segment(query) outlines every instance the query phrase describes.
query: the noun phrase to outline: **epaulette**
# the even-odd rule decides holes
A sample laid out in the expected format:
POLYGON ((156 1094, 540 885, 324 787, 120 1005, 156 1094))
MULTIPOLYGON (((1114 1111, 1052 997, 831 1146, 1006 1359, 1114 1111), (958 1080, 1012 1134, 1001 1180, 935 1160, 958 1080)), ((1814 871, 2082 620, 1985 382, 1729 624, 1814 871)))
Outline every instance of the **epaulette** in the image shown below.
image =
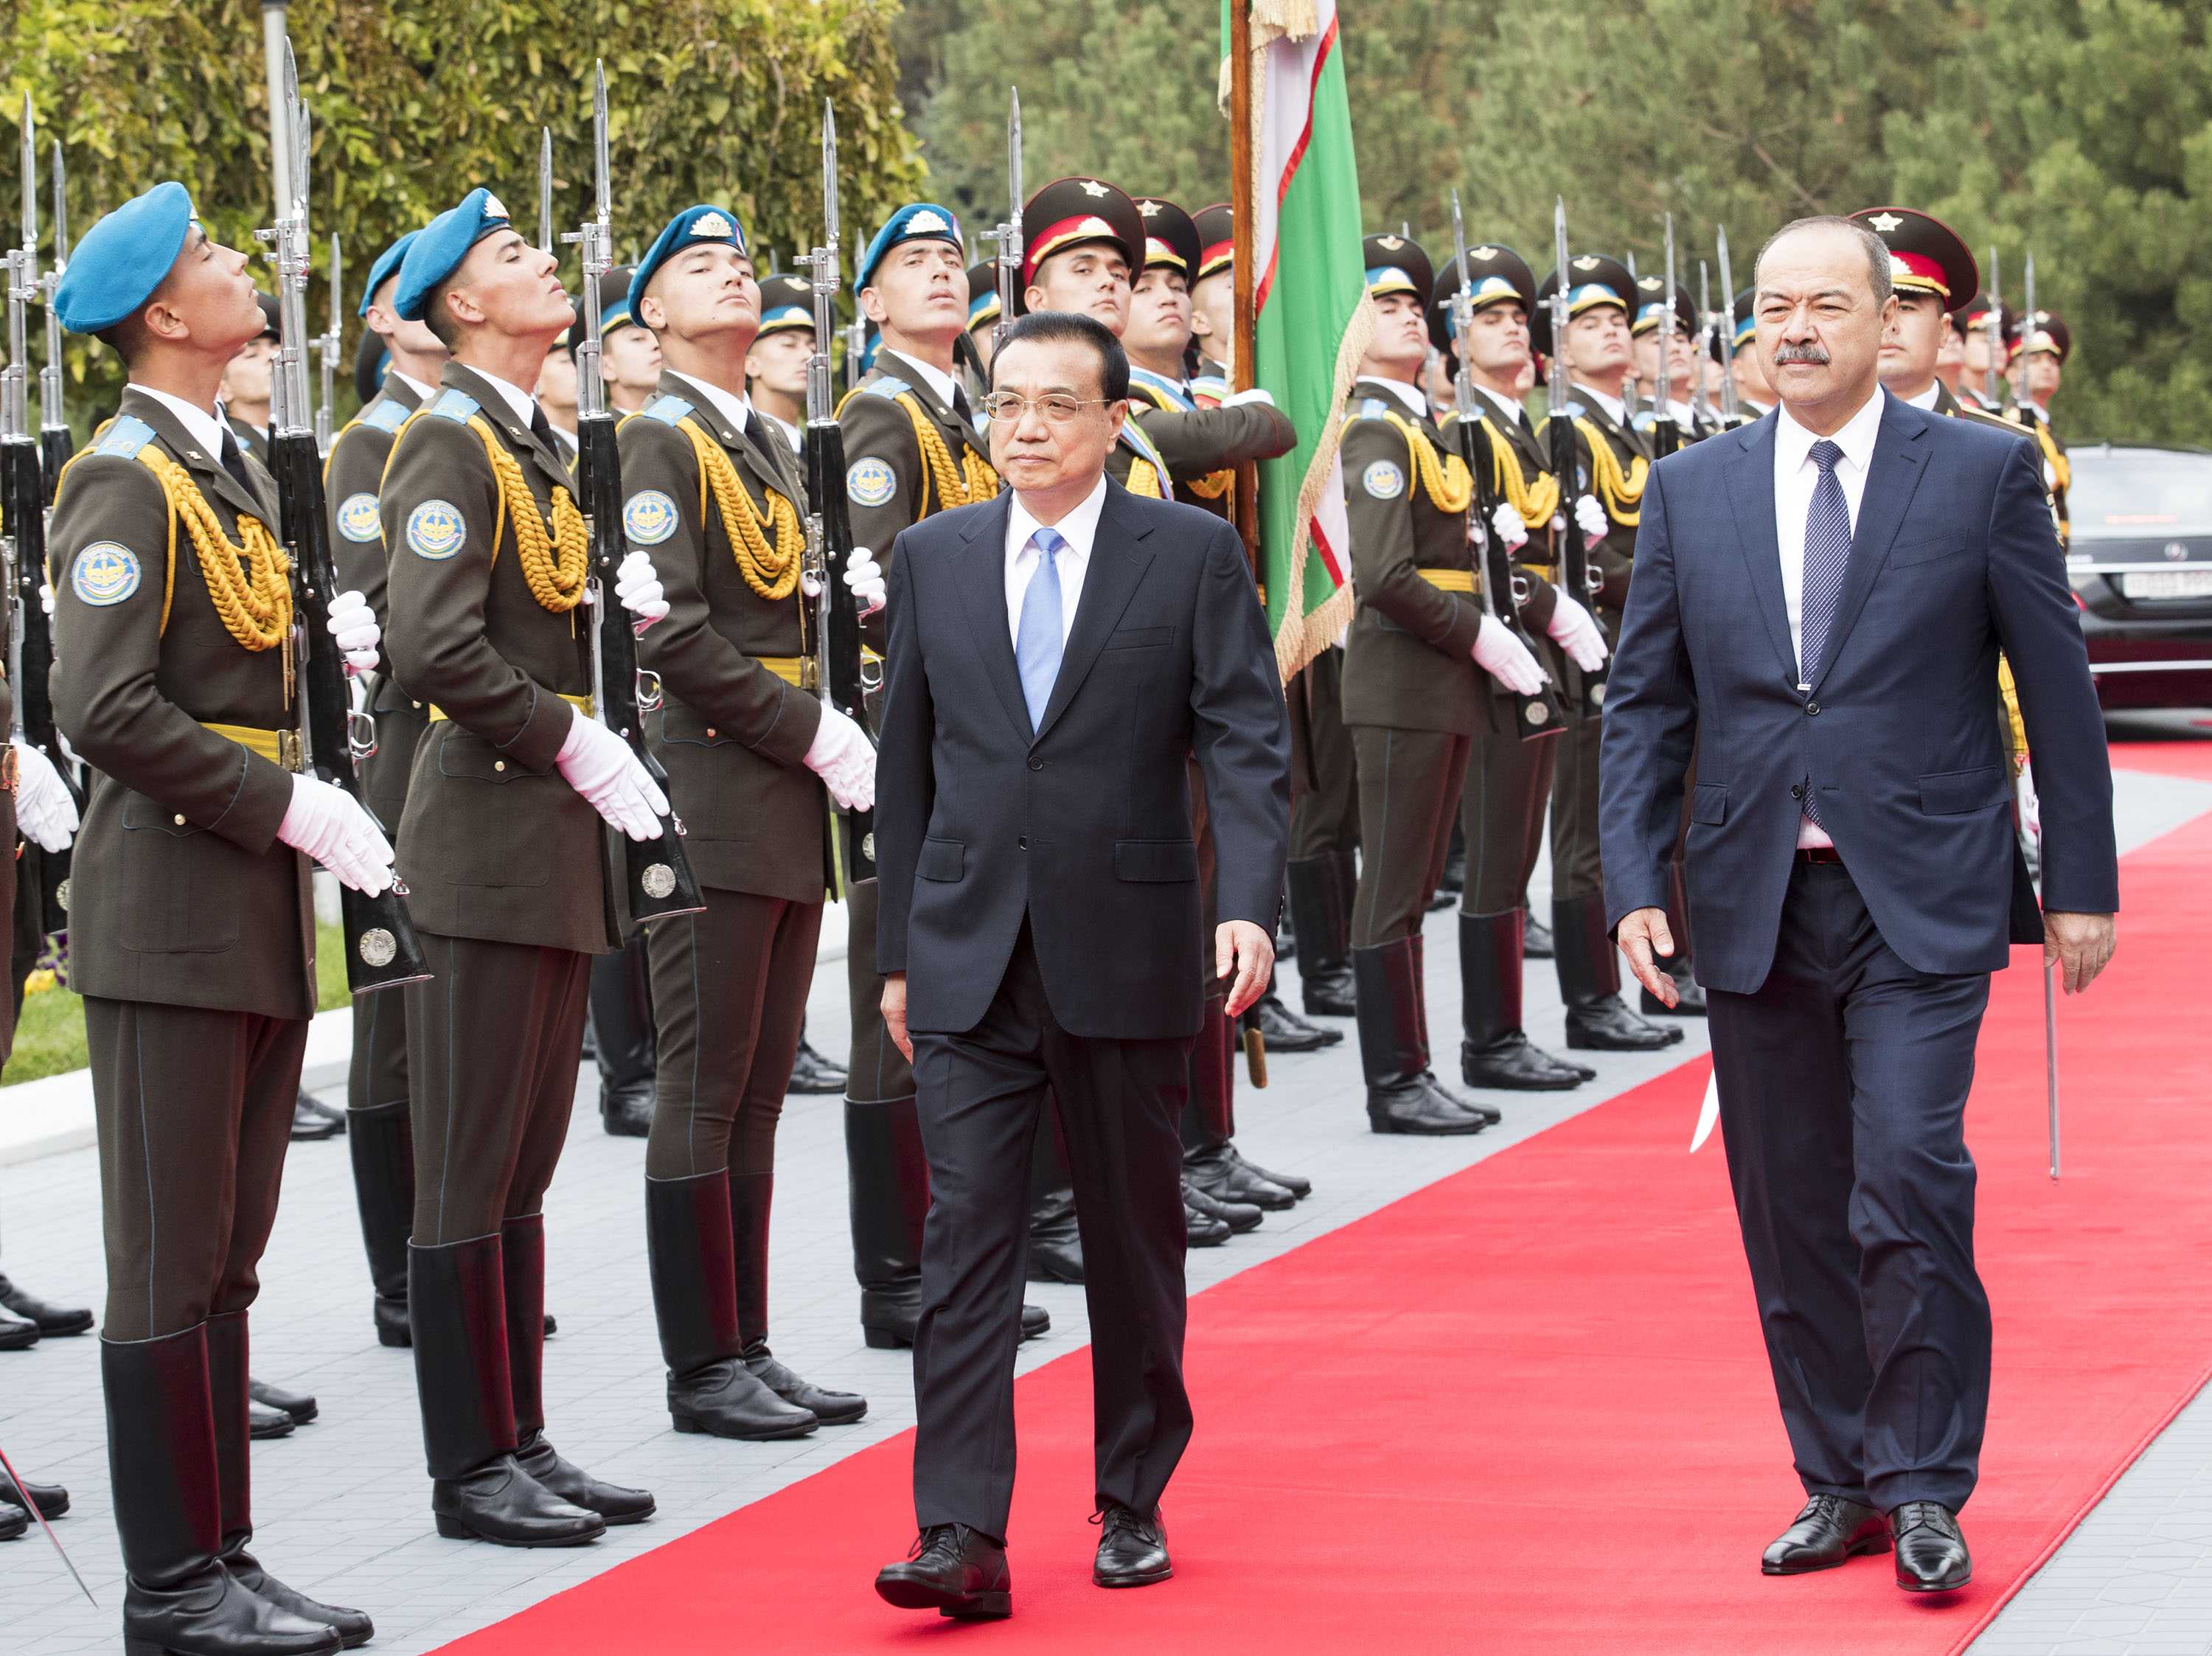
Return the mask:
POLYGON ((1361 400, 1354 418, 1370 419, 1381 417, 1388 412, 1389 405, 1382 398, 1368 397, 1361 400))
POLYGON ((892 400, 913 390, 908 383, 892 376, 884 375, 863 383, 858 389, 892 400))
POLYGON ((360 422, 388 433, 396 432, 407 420, 410 411, 395 400, 380 396, 358 416, 360 422))
POLYGON ((135 416, 118 415, 108 425, 88 452, 102 456, 135 457, 141 449, 155 439, 156 434, 151 426, 135 416))
POLYGON ((431 415, 464 424, 481 411, 481 406, 475 399, 456 388, 447 388, 427 411, 431 415))
POLYGON ((640 411, 641 416, 671 427, 694 413, 694 405, 684 399, 672 394, 659 397, 640 411))

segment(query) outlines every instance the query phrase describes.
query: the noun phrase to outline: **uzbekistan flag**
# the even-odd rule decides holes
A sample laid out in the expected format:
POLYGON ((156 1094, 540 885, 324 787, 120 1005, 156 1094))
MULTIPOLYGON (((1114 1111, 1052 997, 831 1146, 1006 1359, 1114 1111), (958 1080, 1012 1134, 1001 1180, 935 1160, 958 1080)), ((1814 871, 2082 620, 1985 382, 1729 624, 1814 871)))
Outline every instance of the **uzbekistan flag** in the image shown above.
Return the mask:
POLYGON ((1260 464, 1259 514, 1267 615, 1285 682, 1337 638, 1352 616, 1351 561, 1339 451, 1345 403, 1375 324, 1362 262, 1362 215, 1335 0, 1224 0, 1224 57, 1228 3, 1250 6, 1255 223, 1252 236, 1255 324, 1255 383, 1268 391, 1297 430, 1298 444, 1287 454, 1260 464))

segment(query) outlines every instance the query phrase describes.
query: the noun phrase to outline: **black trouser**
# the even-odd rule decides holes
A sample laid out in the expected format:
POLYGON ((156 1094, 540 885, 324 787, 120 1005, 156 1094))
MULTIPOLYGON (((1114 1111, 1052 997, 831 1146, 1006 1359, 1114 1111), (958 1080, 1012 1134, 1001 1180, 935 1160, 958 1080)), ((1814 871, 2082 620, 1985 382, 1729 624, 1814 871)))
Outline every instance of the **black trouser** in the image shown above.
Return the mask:
POLYGON ((1492 915, 1523 907, 1528 883, 1539 856, 1547 802, 1552 792, 1557 749, 1568 738, 1565 735, 1522 741, 1494 697, 1490 699, 1488 725, 1473 737, 1461 804, 1468 864, 1460 906, 1462 914, 1492 915))
POLYGON ((915 1091, 913 1071, 885 1029, 879 1004, 884 981, 876 968, 876 929, 880 887, 875 879, 854 883, 848 891, 848 972, 852 1031, 847 1095, 856 1101, 878 1102, 911 1098, 915 1091))
POLYGON ((800 1036, 823 915, 823 905, 709 889, 704 912, 659 921, 647 933, 659 1051, 654 1117, 646 1150, 647 1176, 670 1180, 728 1169, 744 1174, 772 1172, 775 1135, 800 1036))
POLYGON ((1471 739, 1447 732, 1362 725, 1351 730, 1358 760, 1363 853, 1352 919, 1351 943, 1357 949, 1417 935, 1442 876, 1453 822, 1459 813, 1471 739))
POLYGON ((915 1034, 919 1112, 933 1192, 923 1249, 923 1308, 915 1343, 915 1504, 921 1526, 959 1522, 1005 1539, 1014 1474, 1013 1369, 1023 1293, 1031 1150, 1049 1090, 1056 1104, 1076 1192, 1092 1335, 1097 1495, 1148 1513, 1155 1507, 1189 1439, 1193 1417, 1182 1376, 1186 1234, 1179 1127, 1189 1040, 1116 1040, 1071 1036, 1054 1022, 1025 922, 1000 985, 983 1019, 969 1031, 915 1034))
POLYGON ((569 950, 444 936, 424 930, 419 933, 433 977, 406 987, 416 1186, 413 1241, 421 1248, 489 1235, 508 1220, 537 1214, 556 1168, 571 1118, 579 1065, 590 956, 569 950))
POLYGON ((110 1341, 141 1341, 180 1332, 215 1315, 245 1310, 258 1294, 258 1265, 273 1224, 308 1028, 307 1020, 88 997, 83 1001, 99 1141, 108 1289, 101 1333, 110 1341))
POLYGON ((1923 1499, 1958 1510, 1974 1489, 1990 1385, 1990 1312, 1972 1259, 1975 1167, 1963 1140, 1963 1118, 1990 983, 1987 974, 1938 976, 1916 972, 1886 946, 1846 869, 1798 862, 1790 877, 1774 966, 1754 995, 1709 991, 1711 1031, 1730 1174, 1777 1390, 1799 1475, 1808 1492, 1836 1494, 1887 1510, 1923 1499))

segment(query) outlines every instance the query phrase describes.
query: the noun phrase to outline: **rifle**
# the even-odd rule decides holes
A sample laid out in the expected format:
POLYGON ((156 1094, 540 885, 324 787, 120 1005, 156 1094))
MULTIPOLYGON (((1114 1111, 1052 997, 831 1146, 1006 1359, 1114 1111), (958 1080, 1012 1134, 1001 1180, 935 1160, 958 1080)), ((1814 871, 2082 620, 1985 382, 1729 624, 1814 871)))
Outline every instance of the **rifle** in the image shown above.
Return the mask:
POLYGON ((40 372, 41 434, 40 445, 48 506, 52 505, 62 469, 74 454, 74 438, 66 420, 64 402, 64 379, 62 331, 53 299, 67 263, 69 252, 65 166, 62 144, 56 139, 51 148, 53 240, 52 260, 43 277, 46 357, 40 372))
MULTIPOLYGON (((38 440, 32 435, 28 414, 27 305, 43 293, 37 255, 35 143, 30 98, 25 94, 21 130, 21 244, 5 256, 9 364, 0 377, 0 557, 6 561, 11 609, 8 670, 15 692, 12 737, 40 750, 53 765, 81 810, 83 803, 58 739, 48 682, 53 657, 51 622, 44 601, 49 495, 38 440)), ((40 931, 51 935, 67 925, 70 852, 41 852, 38 860, 40 931)), ((55 328, 50 298, 47 312, 50 336, 55 328)), ((41 372, 42 397, 50 381, 41 372)))
POLYGON ((1710 306, 1710 272, 1706 262, 1701 259, 1699 263, 1699 285, 1698 304, 1698 326, 1695 344, 1693 415, 1700 409, 1709 406, 1707 385, 1709 357, 1717 337, 1716 319, 1710 306))
POLYGON ((1989 254, 1990 306, 1984 318, 1984 330, 1989 361, 1984 374, 1984 396, 1994 408, 2002 408, 2003 400, 2005 352, 1997 247, 1992 243, 1989 254))
POLYGON ((538 248, 541 252, 552 253, 556 246, 553 215, 552 137, 550 128, 542 125, 538 191, 538 248))
POLYGON ((2038 426, 2028 391, 2028 367, 2038 324, 2035 305, 2034 262, 2032 249, 2026 257, 2024 276, 2023 313, 2020 326, 2020 369, 2014 389, 2015 416, 2021 424, 2033 431, 2038 426))
MULTIPOLYGON (((816 583, 812 686, 823 701, 867 729, 865 693, 874 687, 865 670, 857 601, 844 579, 854 546, 846 496, 844 447, 832 400, 830 351, 833 303, 842 287, 835 114, 825 99, 821 138, 823 240, 800 261, 811 273, 816 343, 809 360, 803 454, 807 482, 805 571, 816 583)), ((832 845, 834 894, 842 899, 855 883, 875 878, 872 813, 833 806, 832 845)))
POLYGON ((342 342, 343 268, 340 238, 336 231, 331 234, 328 304, 328 330, 313 342, 319 357, 320 401, 314 416, 314 435, 318 453, 327 458, 334 439, 334 396, 336 374, 342 342))
POLYGON ((1655 377, 1653 440, 1656 461, 1680 450, 1682 441, 1681 428, 1674 414, 1671 391, 1671 357, 1676 323, 1675 303, 1675 252, 1672 214, 1664 215, 1665 276, 1663 312, 1656 325, 1657 353, 1655 377))
MULTIPOLYGON (((612 598, 615 570, 626 546, 616 419, 606 404, 600 370, 600 280, 612 266, 608 105, 603 62, 595 67, 593 118, 594 184, 592 214, 561 240, 578 245, 582 276, 584 329, 577 347, 579 443, 576 473, 589 539, 592 574, 587 578, 586 601, 592 608, 591 664, 594 712, 604 726, 623 738, 647 773, 666 792, 668 776, 643 737, 643 713, 659 704, 657 679, 651 693, 641 695, 631 619, 612 598)), ((706 907, 681 841, 684 828, 671 806, 656 839, 641 841, 617 833, 625 873, 628 913, 639 925, 706 907)), ((541 144, 541 203, 550 194, 550 144, 541 144)))
POLYGON ((1633 331, 1640 288, 1635 256, 1632 251, 1626 253, 1625 261, 1630 279, 1631 294, 1629 319, 1632 344, 1629 369, 1623 384, 1624 422, 1633 428, 1638 403, 1643 389, 1642 375, 1633 349, 1633 331))
MULTIPOLYGON (((282 92, 270 113, 276 224, 256 237, 272 246, 277 276, 280 346, 272 376, 270 467, 279 492, 279 530, 291 558, 295 619, 289 646, 300 665, 296 704, 301 768, 345 792, 374 820, 356 772, 374 749, 373 723, 353 709, 343 658, 328 633, 329 604, 340 588, 331 549, 321 460, 311 422, 305 301, 311 246, 308 221, 309 113, 300 99, 295 64, 280 20, 265 35, 270 73, 282 92)), ((374 898, 341 884, 349 987, 356 997, 431 977, 404 904, 405 886, 395 877, 392 886, 374 898)))
MULTIPOLYGON (((1483 614, 1505 626, 1534 657, 1537 652, 1517 613, 1527 583, 1512 571, 1509 553, 1492 525, 1495 507, 1493 440, 1476 403, 1469 345, 1474 314, 1468 264, 1466 236, 1459 194, 1455 187, 1449 197, 1458 288, 1452 297, 1453 337, 1458 346, 1455 397, 1462 457, 1473 477, 1473 512, 1468 525, 1480 561, 1478 587, 1483 614), (1501 593, 1508 601, 1502 608, 1498 600, 1501 593)), ((1558 734, 1563 728, 1561 710, 1554 694, 1547 685, 1534 695, 1516 694, 1516 729, 1521 741, 1540 739, 1558 734)))
MULTIPOLYGON (((1562 588, 1595 618, 1603 575, 1592 565, 1575 508, 1580 494, 1582 474, 1577 454, 1575 426, 1567 410, 1570 400, 1563 349, 1569 317, 1569 253, 1564 198, 1555 201, 1554 237, 1557 277, 1550 302, 1551 350, 1547 378, 1547 430, 1552 469, 1560 485, 1560 504, 1553 526, 1562 588)), ((1608 664, 1593 670, 1572 669, 1578 677, 1582 707, 1586 718, 1601 714, 1608 664)))
POLYGON ((1732 367, 1735 334, 1735 295, 1725 227, 1717 228, 1717 253, 1723 283, 1723 316, 1725 323, 1729 368, 1722 376, 1722 429, 1732 429, 1743 423, 1732 367))
POLYGON ((1009 216, 981 238, 995 243, 1000 312, 994 331, 994 355, 1018 313, 1014 299, 1021 283, 1024 248, 1023 215, 1024 207, 1022 118, 1018 88, 1010 88, 1010 106, 1007 127, 1009 216))

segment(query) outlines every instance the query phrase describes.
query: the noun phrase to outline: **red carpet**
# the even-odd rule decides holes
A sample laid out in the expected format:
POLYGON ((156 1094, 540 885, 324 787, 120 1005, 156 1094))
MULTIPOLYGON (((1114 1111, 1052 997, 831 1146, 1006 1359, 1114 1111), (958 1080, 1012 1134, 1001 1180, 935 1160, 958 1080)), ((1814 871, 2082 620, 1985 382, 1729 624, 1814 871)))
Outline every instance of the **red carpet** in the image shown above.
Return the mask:
MULTIPOLYGON (((2212 816, 2203 816, 2126 859, 2122 953, 2091 997, 2062 1010, 2067 1177, 2046 1179, 2039 981, 2029 956, 2000 979, 1984 1034, 1971 1131, 1981 1170, 1979 1250, 1996 1318, 1996 1382, 1981 1490, 1966 1512, 1978 1580, 1949 1603, 1905 1598, 1881 1557, 1811 1579, 1763 1579, 1756 1555, 1800 1501, 1772 1398, 1717 1146, 1685 1155, 1706 1066, 1683 1069, 1204 1294, 1193 1305, 1190 1367, 1200 1430, 1167 1505, 1179 1575, 1166 1586, 1111 1595, 1090 1587, 1088 1358, 1075 1352, 1019 1382, 1023 1457, 1012 1556, 1018 1614, 1009 1623, 966 1628, 883 1607, 869 1580, 908 1540, 908 1439, 893 1440, 447 1648, 470 1656, 872 1650, 939 1638, 997 1650, 1192 1652, 1941 1652, 1967 1642, 2212 1371, 2212 1311, 2202 1263, 2212 1255, 2212 1128, 2201 1092, 2200 939, 2212 925, 2212 816)), ((2209 744, 2160 749, 2154 769, 2212 775, 2209 744)))

